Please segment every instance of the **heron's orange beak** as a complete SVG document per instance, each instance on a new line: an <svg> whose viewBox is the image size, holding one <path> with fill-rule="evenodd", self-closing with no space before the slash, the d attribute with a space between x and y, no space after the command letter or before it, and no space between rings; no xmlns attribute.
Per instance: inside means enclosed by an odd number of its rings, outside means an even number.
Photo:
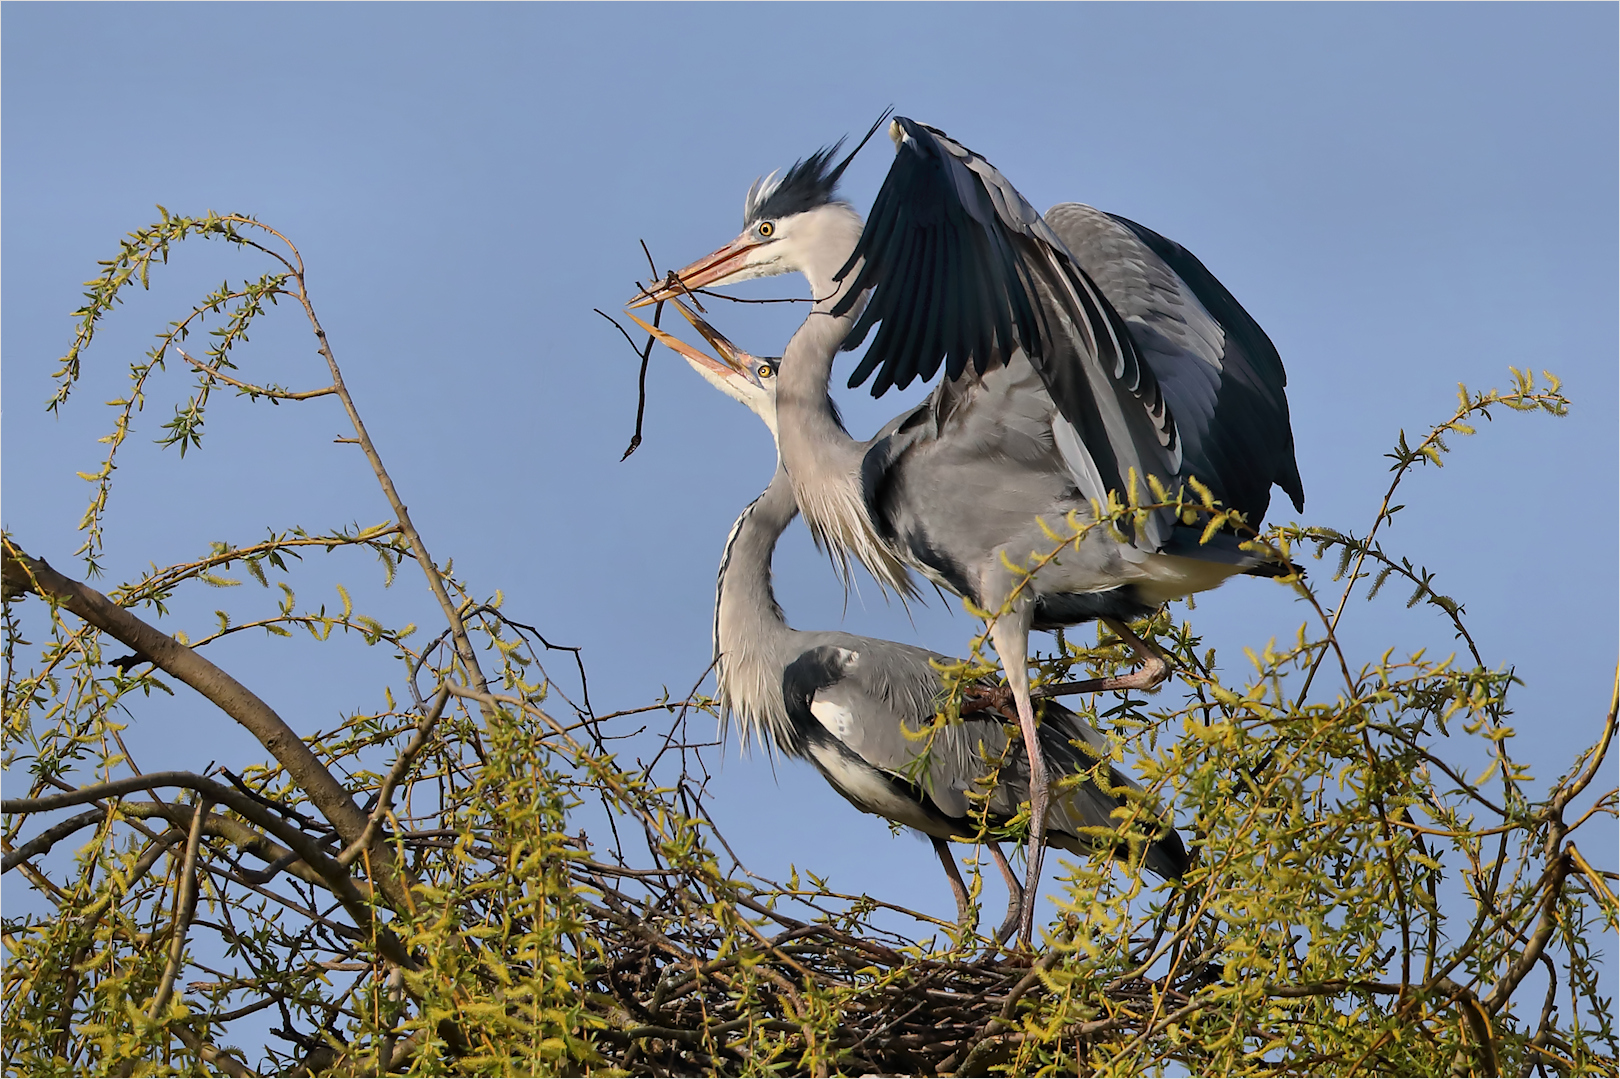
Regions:
<svg viewBox="0 0 1620 1079"><path fill-rule="evenodd" d="M721 281L742 268L750 251L762 243L750 233L745 232L727 245L685 267L676 274L680 284L659 283L641 293L625 305L630 308L637 308L685 294Z"/></svg>
<svg viewBox="0 0 1620 1079"><path fill-rule="evenodd" d="M694 363L700 364L723 377L747 376L752 366L752 357L734 345L675 295L670 299L681 313L699 332L716 352L718 359L713 357L658 328L650 325L632 313L628 316L639 326L660 342Z"/></svg>

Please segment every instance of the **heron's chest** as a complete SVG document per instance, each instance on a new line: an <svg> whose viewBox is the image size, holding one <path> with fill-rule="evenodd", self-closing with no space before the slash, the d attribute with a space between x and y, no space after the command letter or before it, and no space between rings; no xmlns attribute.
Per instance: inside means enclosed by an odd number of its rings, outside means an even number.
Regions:
<svg viewBox="0 0 1620 1079"><path fill-rule="evenodd" d="M833 788L858 809L925 832L936 831L938 826L933 816L889 774L869 764L851 752L836 739L831 737L810 742L808 756Z"/></svg>

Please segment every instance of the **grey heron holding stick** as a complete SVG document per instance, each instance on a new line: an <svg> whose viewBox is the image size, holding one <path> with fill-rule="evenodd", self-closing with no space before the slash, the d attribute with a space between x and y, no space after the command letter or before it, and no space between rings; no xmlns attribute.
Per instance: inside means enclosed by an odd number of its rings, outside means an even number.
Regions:
<svg viewBox="0 0 1620 1079"><path fill-rule="evenodd" d="M1124 624L1169 600L1210 588L1241 572L1279 573L1229 531L1205 537L1202 519L1163 507L1148 513L1129 537L1096 527L1052 558L1053 540L1114 496L1154 504L1153 483L1172 493L1197 484L1258 527L1277 484L1302 508L1281 359L1262 329L1194 255L1148 228L1076 203L1056 206L1044 218L984 159L930 126L899 117L889 126L897 154L866 222L834 192L854 153L835 163L836 144L749 189L742 234L632 302L640 306L702 288L798 270L809 280L814 307L783 353L777 403L781 456L800 508L819 543L854 555L887 587L906 593L911 568L991 614L990 635L1016 705L1030 766L1033 823L1028 880L1039 880L1047 778L1027 671L1028 632L1101 619L1136 651L1144 665L1135 673L1094 681L1095 689L1149 689L1168 677L1168 662ZM859 346L875 324L879 328L850 384L874 375L873 394L946 370L931 396L862 443L845 431L826 393L837 352ZM1032 888L1020 931L1026 944L1033 930Z"/></svg>
<svg viewBox="0 0 1620 1079"><path fill-rule="evenodd" d="M773 593L772 556L779 537L799 512L791 484L778 461L771 484L739 517L728 538L718 575L714 630L720 699L726 716L739 720L744 742L757 739L789 756L810 760L837 792L857 808L928 834L953 888L960 921L966 926L970 900L947 840L972 840L980 831L972 803L983 798L986 824L1004 827L1028 798L1028 770L1022 754L1012 753L993 685L970 686L960 723L934 725L948 695L941 669L946 657L918 647L836 631L804 632L789 627ZM1109 763L1109 741L1067 708L1049 700L1040 732L1044 754L1064 786L1047 811L1049 842L1073 853L1109 852L1167 878L1180 878L1188 865L1185 847L1138 785ZM778 363L739 350L678 300L673 301L716 350L718 360L637 319L639 325L674 350L716 387L749 407L777 434ZM995 842L988 843L1010 890L1008 916L995 935L1003 943L1017 928L1025 905L1023 890Z"/></svg>

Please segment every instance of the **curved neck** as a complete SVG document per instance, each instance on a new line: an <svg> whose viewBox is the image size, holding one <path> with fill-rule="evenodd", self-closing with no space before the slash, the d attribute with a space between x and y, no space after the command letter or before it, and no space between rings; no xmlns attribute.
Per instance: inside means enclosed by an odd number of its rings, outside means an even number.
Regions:
<svg viewBox="0 0 1620 1079"><path fill-rule="evenodd" d="M720 692L724 706L741 717L745 745L753 733L784 746L792 740L781 689L781 674L790 658L793 631L787 624L772 587L772 556L778 539L799 510L790 483L780 464L770 485L738 518L727 541L718 574L714 634Z"/></svg>
<svg viewBox="0 0 1620 1079"><path fill-rule="evenodd" d="M795 263L810 285L814 306L811 313L791 338L782 356L777 387L777 406L784 461L797 487L803 480L809 455L854 450L854 441L843 426L828 392L832 369L838 350L865 304L859 300L846 315L835 318L829 312L858 275L852 271L841 283L832 279L854 252L862 230L862 220L847 203L833 202L805 215L795 226Z"/></svg>
<svg viewBox="0 0 1620 1079"><path fill-rule="evenodd" d="M834 201L805 214L795 222L792 261L808 281L816 311L828 311L858 275L852 271L841 283L832 278L846 263L857 246L863 227L861 216L847 203Z"/></svg>
<svg viewBox="0 0 1620 1079"><path fill-rule="evenodd" d="M861 302L837 318L829 312L835 298L825 298L790 339L778 369L776 396L778 443L782 463L791 480L795 497L817 544L828 552L848 587L851 579L851 555L868 569L880 587L903 597L917 594L905 566L878 536L865 499L861 472L869 443L855 440L844 427L828 392L833 366L841 346L862 311ZM841 262L828 271L825 266L804 270L814 284L814 272L835 273Z"/></svg>
<svg viewBox="0 0 1620 1079"><path fill-rule="evenodd" d="M780 465L769 487L740 514L727 540L718 574L715 632L716 651L724 654L755 641L770 638L789 628L774 595L772 580L772 558L777 541L798 511L790 483Z"/></svg>
<svg viewBox="0 0 1620 1079"><path fill-rule="evenodd" d="M836 318L817 307L789 340L779 366L776 403L780 441L789 473L798 484L804 470L795 463L803 455L855 450L855 441L845 429L828 392L833 365L841 345L856 317L854 312Z"/></svg>

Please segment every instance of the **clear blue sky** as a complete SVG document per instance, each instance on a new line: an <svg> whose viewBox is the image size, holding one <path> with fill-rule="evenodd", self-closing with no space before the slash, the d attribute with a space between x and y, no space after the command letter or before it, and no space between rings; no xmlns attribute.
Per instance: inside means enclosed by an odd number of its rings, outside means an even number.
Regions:
<svg viewBox="0 0 1620 1079"><path fill-rule="evenodd" d="M160 286L118 311L88 359L88 381L59 420L41 410L83 281L154 208L252 212L302 244L317 304L354 393L434 554L556 640L584 646L599 711L685 692L707 666L714 567L733 516L769 479L773 457L762 427L665 353L653 363L645 446L621 465L634 411L634 362L593 306L615 311L644 267L637 240L679 266L734 235L750 180L868 124L885 105L940 126L995 162L1036 206L1080 200L1142 221L1194 250L1267 328L1286 360L1308 521L1364 532L1383 489L1390 443L1451 413L1457 387L1503 384L1508 364L1558 371L1576 405L1569 419L1505 415L1413 483L1388 546L1438 571L1437 586L1465 601L1488 660L1518 667L1520 752L1544 781L1596 732L1616 661L1616 8L1612 5L572 6L7 4L3 11L3 519L27 549L69 570L91 468L127 363L204 288L249 269L214 250L181 250ZM174 370L153 392L114 487L110 580L294 523L316 528L388 516L330 401L278 409L220 400L203 449L183 459L150 445L187 384ZM951 904L927 846L854 813L805 766L728 756L713 803L723 826L754 869L776 875L791 861L831 875L833 884L947 912ZM217 655L304 731L376 703L385 657L239 641ZM844 596L798 527L778 555L781 601L800 627L844 627L961 653L974 627L938 602L914 615ZM241 762L259 749L184 695L136 713L133 734L146 767ZM1275 585L1243 579L1201 600L1193 617L1236 666L1243 646L1292 636L1305 612ZM1349 639L1364 660L1383 647L1453 649L1442 622L1391 594L1354 609ZM317 361L290 313L254 341L250 373L294 386L319 384ZM722 312L735 339L759 353L779 352L798 315L753 309ZM846 193L864 209L889 163L880 140L850 170ZM864 437L901 405L845 394L849 426ZM313 568L304 592L377 580L369 565ZM420 581L406 575L381 609L430 619ZM200 629L221 596L188 596L164 627ZM271 601L251 586L224 598L250 611Z"/></svg>

